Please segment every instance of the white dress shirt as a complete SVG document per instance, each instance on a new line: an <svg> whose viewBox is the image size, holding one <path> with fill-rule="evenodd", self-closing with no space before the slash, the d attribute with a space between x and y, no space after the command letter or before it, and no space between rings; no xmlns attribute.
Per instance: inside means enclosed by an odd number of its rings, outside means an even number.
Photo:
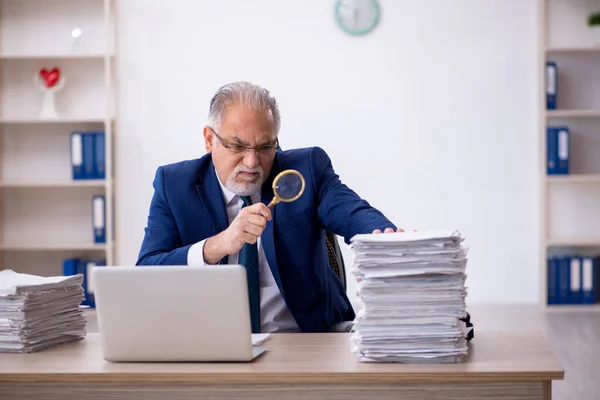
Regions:
<svg viewBox="0 0 600 400"><path fill-rule="evenodd" d="M260 286L261 332L297 332L299 329L283 298L275 281L266 258L260 236L257 241L258 249L259 273ZM229 223L230 225L241 210L243 203L241 197L235 194L225 187L219 180L226 206ZM188 252L187 261L188 265L197 266L206 265L203 255L203 249L206 239L191 246ZM238 253L228 255L228 264L238 264ZM250 195L253 205L260 201L260 193Z"/></svg>

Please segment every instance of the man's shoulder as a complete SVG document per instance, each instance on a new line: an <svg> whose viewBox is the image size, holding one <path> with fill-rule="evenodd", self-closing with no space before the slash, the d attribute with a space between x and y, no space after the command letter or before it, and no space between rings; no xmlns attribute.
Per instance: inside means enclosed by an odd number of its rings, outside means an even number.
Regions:
<svg viewBox="0 0 600 400"><path fill-rule="evenodd" d="M278 156L280 163L289 165L299 163L308 163L312 164L325 162L329 162L329 156L323 148L316 146L311 147L297 148L279 151Z"/></svg>
<svg viewBox="0 0 600 400"><path fill-rule="evenodd" d="M158 170L162 173L164 179L173 180L173 179L184 182L187 180L196 181L210 165L211 159L210 154L205 155L205 156L195 159L184 160L159 166Z"/></svg>

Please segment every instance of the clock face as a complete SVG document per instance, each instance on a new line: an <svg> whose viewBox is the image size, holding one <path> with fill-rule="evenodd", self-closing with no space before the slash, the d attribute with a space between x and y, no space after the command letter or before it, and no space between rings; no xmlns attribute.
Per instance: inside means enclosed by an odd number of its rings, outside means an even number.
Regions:
<svg viewBox="0 0 600 400"><path fill-rule="evenodd" d="M345 31L350 34L356 35L360 35L368 33L376 26L379 21L380 13L379 5L377 0L337 0L335 6L335 15L338 25Z"/></svg>

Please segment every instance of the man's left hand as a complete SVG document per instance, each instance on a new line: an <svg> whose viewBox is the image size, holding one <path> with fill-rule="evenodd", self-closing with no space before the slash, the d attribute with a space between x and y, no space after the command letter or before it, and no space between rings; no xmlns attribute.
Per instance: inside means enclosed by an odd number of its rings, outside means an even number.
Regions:
<svg viewBox="0 0 600 400"><path fill-rule="evenodd" d="M397 230L395 231L390 227L389 227L385 229L383 233L403 232L405 231L401 228L397 228ZM380 234L383 232L379 229L376 229L371 233L376 234ZM360 282L360 280L357 276L355 281Z"/></svg>
<svg viewBox="0 0 600 400"><path fill-rule="evenodd" d="M401 228L399 228L395 231L392 229L394 228L388 227L390 228L386 228L383 233L403 232L405 231ZM380 234L383 232L379 229L376 229L371 233L376 234Z"/></svg>

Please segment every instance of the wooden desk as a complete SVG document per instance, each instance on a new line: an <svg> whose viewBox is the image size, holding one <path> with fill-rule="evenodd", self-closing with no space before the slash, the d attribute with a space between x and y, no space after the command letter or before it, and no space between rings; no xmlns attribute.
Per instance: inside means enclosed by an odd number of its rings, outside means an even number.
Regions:
<svg viewBox="0 0 600 400"><path fill-rule="evenodd" d="M0 354L0 399L149 399L304 399L356 400L361 399L483 399L487 400L510 399L551 399L551 380L563 378L563 372L542 334L535 332L477 332L466 361L460 364L383 364L359 363L349 349L348 333L309 334L275 334L265 345L268 351L252 363L161 363L153 364L131 363L109 363L102 358L98 334L89 334L87 340L31 354Z"/></svg>

